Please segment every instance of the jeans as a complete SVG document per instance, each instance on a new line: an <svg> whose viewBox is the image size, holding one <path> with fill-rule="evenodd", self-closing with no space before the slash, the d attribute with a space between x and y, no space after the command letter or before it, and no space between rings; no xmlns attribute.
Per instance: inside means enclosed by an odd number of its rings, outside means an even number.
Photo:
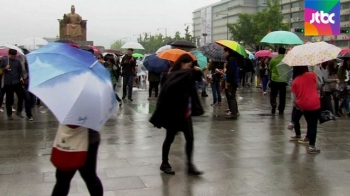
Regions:
<svg viewBox="0 0 350 196"><path fill-rule="evenodd" d="M333 92L325 92L325 102L326 102L325 104L327 105L327 109L332 112L332 113L336 115L337 113L338 115L339 109L339 100L336 96L335 97ZM333 96L334 104L334 109L332 103L332 98Z"/></svg>
<svg viewBox="0 0 350 196"><path fill-rule="evenodd" d="M97 196L102 196L103 194L103 189L102 184L96 173L97 157L99 142L96 142L98 143L89 144L87 157L85 165L81 168L80 167L79 172L86 184L90 195ZM76 172L77 171L64 171L56 170L56 183L53 190L52 195L53 196L67 196L69 192L70 186L71 181L74 176Z"/></svg>
<svg viewBox="0 0 350 196"><path fill-rule="evenodd" d="M25 107L26 116L28 117L32 117L33 116L32 113L32 109L35 104L35 96L26 89L28 88L23 88L23 92Z"/></svg>
<svg viewBox="0 0 350 196"><path fill-rule="evenodd" d="M159 87L159 81L150 81L149 84L150 82L149 87L149 97L153 96L152 95L153 88L155 91L155 97L158 97Z"/></svg>
<svg viewBox="0 0 350 196"><path fill-rule="evenodd" d="M123 100L126 96L127 92L127 86L128 88L128 98L131 99L132 97L132 95L133 81L134 75L132 74L127 74L123 75Z"/></svg>
<svg viewBox="0 0 350 196"><path fill-rule="evenodd" d="M192 157L194 138L192 121L190 117L187 122L187 125L182 131L186 140L186 144L185 148L187 157L187 162L188 164L192 164ZM166 137L163 144L162 151L162 160L164 164L167 163L168 163L168 158L170 150L171 144L172 144L174 140L178 130L166 130Z"/></svg>
<svg viewBox="0 0 350 196"><path fill-rule="evenodd" d="M229 103L231 112L233 116L237 115L238 113L238 106L236 98L237 86L238 85L231 85L233 84L229 85L227 91L228 89L228 93L227 96L229 101L227 102Z"/></svg>
<svg viewBox="0 0 350 196"><path fill-rule="evenodd" d="M4 88L6 95L6 105L7 115L10 116L12 115L12 106L14 103L14 93L16 93L18 99L17 106L17 112L20 113L22 112L23 108L23 89L21 84L19 82L18 84L10 85L5 85Z"/></svg>
<svg viewBox="0 0 350 196"><path fill-rule="evenodd" d="M312 111L304 111L304 115L307 122L307 136L309 140L309 145L311 146L315 146L317 132L317 128L319 116L320 114L320 110L316 110Z"/></svg>
<svg viewBox="0 0 350 196"><path fill-rule="evenodd" d="M267 75L263 76L262 75L261 81L262 79L262 84L263 92L266 92L267 91L268 77Z"/></svg>
<svg viewBox="0 0 350 196"><path fill-rule="evenodd" d="M340 108L346 107L345 108L347 113L349 113L350 111L349 103L350 101L350 96L347 96L347 98L342 100L341 105L340 103Z"/></svg>
<svg viewBox="0 0 350 196"><path fill-rule="evenodd" d="M213 81L211 84L212 91L213 97L213 104L220 103L221 103L222 100L221 95L220 81Z"/></svg>
<svg viewBox="0 0 350 196"><path fill-rule="evenodd" d="M280 113L283 113L285 109L286 101L286 88L287 84L284 82L277 82L271 81L271 90L270 99L270 103L273 109L274 109L277 107L277 103L276 101L278 94L279 96L279 104L278 109Z"/></svg>

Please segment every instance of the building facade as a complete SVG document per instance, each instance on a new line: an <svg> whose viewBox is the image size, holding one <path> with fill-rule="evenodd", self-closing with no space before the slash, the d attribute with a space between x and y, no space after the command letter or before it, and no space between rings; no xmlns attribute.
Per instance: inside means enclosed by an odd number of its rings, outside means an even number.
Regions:
<svg viewBox="0 0 350 196"><path fill-rule="evenodd" d="M283 22L289 24L293 33L295 28L304 28L304 0L281 0L280 3L281 9L281 13L282 11L284 17ZM340 47L345 48L350 47L350 34L341 34L337 36L305 36L301 33L295 32L302 40L315 42L320 41L325 41L336 45ZM340 9L341 30L350 30L350 0L340 0L341 4L340 3L341 11Z"/></svg>
<svg viewBox="0 0 350 196"><path fill-rule="evenodd" d="M230 34L228 31L227 24L236 23L238 19L238 14L241 13L253 14L260 11L266 7L266 0L223 0L219 2L198 9L193 12L193 26L194 36L197 41L196 45L201 45L215 41L225 39L230 39Z"/></svg>

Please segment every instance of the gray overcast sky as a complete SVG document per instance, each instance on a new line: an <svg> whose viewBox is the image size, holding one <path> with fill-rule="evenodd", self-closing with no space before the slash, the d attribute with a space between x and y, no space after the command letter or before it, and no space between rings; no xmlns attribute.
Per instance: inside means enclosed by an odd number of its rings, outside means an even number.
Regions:
<svg viewBox="0 0 350 196"><path fill-rule="evenodd" d="M94 41L94 45L102 45L108 48L113 41L120 38L131 37L135 41L137 36L132 36L143 32L160 33L165 33L165 29L157 31L158 28L167 28L168 35L174 35L177 30L183 34L185 28L184 23L192 23L192 12L196 9L221 0L98 0L4 0L0 0L0 43L10 43L14 44L22 39L33 36L40 37L56 37L58 34L58 23L57 19L61 19L64 13L70 13L70 6L74 4L76 8L76 12L81 15L83 19L87 19L87 34L88 40Z"/></svg>

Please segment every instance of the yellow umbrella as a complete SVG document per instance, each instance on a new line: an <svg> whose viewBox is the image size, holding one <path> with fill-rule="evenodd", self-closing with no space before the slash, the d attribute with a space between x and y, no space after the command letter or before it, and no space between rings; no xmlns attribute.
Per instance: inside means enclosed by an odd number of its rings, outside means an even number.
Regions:
<svg viewBox="0 0 350 196"><path fill-rule="evenodd" d="M234 41L230 40L221 40L214 42L217 43L217 44L222 46L225 47L229 48L235 51L239 54L245 57L247 56L247 53L244 47L238 43Z"/></svg>

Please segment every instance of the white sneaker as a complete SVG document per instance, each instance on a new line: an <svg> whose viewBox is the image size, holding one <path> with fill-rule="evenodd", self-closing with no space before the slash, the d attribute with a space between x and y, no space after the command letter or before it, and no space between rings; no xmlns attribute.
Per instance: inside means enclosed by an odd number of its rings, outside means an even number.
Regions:
<svg viewBox="0 0 350 196"><path fill-rule="evenodd" d="M16 112L16 111L12 106L12 112Z"/></svg>
<svg viewBox="0 0 350 196"><path fill-rule="evenodd" d="M264 92L263 91L263 95L266 95L268 93Z"/></svg>
<svg viewBox="0 0 350 196"><path fill-rule="evenodd" d="M0 111L0 112L4 112L4 110L1 106Z"/></svg>

